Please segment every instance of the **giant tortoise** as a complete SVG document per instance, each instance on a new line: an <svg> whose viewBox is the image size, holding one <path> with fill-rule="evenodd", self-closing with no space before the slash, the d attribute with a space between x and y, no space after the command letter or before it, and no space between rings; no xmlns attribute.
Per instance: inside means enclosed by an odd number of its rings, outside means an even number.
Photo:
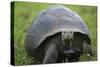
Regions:
<svg viewBox="0 0 100 67"><path fill-rule="evenodd" d="M37 16L33 21L32 25L29 28L26 34L25 43L26 50L29 55L34 58L41 63L45 64L46 63L53 63L70 62L75 62L79 61L80 56L85 53L89 56L92 56L91 41L89 34L88 28L84 22L77 13L72 11L69 9L65 7L60 5L56 5L56 6L51 7L46 10L40 12Z"/></svg>

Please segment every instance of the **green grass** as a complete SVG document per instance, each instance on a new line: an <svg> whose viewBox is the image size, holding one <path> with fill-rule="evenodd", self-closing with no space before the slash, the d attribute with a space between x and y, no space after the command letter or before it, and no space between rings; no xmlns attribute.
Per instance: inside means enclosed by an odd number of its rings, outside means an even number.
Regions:
<svg viewBox="0 0 100 67"><path fill-rule="evenodd" d="M36 3L20 2L15 2L15 5L14 10L15 8L14 17L14 38L15 54L15 65L25 65L34 64L35 62L34 58L29 57L26 52L25 49L24 44L24 40L26 32L28 28L32 23L32 21L38 13L42 10L46 9L51 6L56 5L54 4L50 4ZM82 18L85 22L89 29L91 38L92 46L95 52L95 54L93 58L93 60L97 60L97 13L96 15L97 11L97 8L94 6L90 7L92 6L84 6L68 5L63 5L74 11L78 13ZM83 59L80 59L84 61L84 58L84 57L80 57L83 58Z"/></svg>

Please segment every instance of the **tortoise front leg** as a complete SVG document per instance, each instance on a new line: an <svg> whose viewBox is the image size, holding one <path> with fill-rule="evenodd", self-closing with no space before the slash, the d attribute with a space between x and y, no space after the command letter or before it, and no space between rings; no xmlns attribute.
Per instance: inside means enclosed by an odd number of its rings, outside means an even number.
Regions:
<svg viewBox="0 0 100 67"><path fill-rule="evenodd" d="M43 62L43 64L54 63L56 63L58 56L57 48L55 44L51 44L47 47L45 55Z"/></svg>

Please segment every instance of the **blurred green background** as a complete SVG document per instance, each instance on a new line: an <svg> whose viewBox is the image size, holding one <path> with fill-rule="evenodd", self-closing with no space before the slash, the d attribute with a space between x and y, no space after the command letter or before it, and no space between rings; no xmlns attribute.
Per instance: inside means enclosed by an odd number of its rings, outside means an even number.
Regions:
<svg viewBox="0 0 100 67"><path fill-rule="evenodd" d="M32 23L33 20L36 16L41 10L44 10L54 5L56 5L56 4L40 3L24 2L13 2L15 3L14 6L14 43L15 53L14 51L15 57L15 65L24 65L35 64L36 60L35 62L34 58L29 57L26 52L25 49L24 44L24 40L26 32L28 28ZM92 39L91 43L92 41L92 46L95 52L94 51L94 55L93 60L96 61L97 59L97 7L95 6L86 6L74 5L70 5L62 4L65 6L74 11L78 13L85 22L89 29L91 38ZM86 61L85 56L82 56L80 60L83 61L85 61L85 59Z"/></svg>

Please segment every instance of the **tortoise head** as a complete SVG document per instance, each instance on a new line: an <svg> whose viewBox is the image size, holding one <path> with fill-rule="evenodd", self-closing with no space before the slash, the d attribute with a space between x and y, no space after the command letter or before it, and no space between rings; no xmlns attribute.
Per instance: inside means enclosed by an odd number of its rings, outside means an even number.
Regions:
<svg viewBox="0 0 100 67"><path fill-rule="evenodd" d="M62 34L62 38L64 46L64 51L63 49L64 56L68 59L66 60L70 62L73 61L71 62L78 61L80 57L80 55L85 54L89 57L93 56L92 55L92 49L88 42L86 40L85 35L82 34L77 32L63 32Z"/></svg>

